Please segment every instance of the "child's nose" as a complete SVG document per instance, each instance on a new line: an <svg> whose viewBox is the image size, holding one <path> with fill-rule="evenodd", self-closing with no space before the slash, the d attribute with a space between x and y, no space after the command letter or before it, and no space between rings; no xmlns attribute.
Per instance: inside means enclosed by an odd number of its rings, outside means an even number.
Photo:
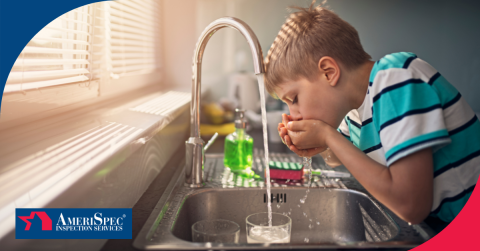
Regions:
<svg viewBox="0 0 480 251"><path fill-rule="evenodd" d="M290 110L290 116L293 121L297 121L302 120L302 118L301 114L297 112L292 110L291 108Z"/></svg>

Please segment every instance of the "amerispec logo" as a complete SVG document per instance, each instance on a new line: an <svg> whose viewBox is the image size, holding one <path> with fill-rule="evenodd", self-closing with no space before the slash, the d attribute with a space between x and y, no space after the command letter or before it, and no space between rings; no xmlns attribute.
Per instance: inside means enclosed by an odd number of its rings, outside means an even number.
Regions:
<svg viewBox="0 0 480 251"><path fill-rule="evenodd" d="M15 239L132 239L132 208L16 208L15 235Z"/></svg>
<svg viewBox="0 0 480 251"><path fill-rule="evenodd" d="M56 231L123 231L123 221L126 216L124 213L121 217L102 217L102 213L97 212L91 217L64 217L62 212L60 215L56 225Z"/></svg>
<svg viewBox="0 0 480 251"><path fill-rule="evenodd" d="M35 214L41 219L42 223L42 231L51 231L52 229L52 221L46 213L47 212L41 211L39 212L31 212L30 216L17 216L25 222L27 223L26 228L25 226L25 231L29 231L31 226L31 222L27 220L34 218Z"/></svg>

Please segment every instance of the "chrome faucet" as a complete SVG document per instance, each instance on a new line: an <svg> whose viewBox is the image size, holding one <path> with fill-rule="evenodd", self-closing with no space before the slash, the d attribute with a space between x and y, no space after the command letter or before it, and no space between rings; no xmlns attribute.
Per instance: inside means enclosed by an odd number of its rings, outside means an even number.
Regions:
<svg viewBox="0 0 480 251"><path fill-rule="evenodd" d="M206 46L211 36L221 28L228 27L232 28L240 32L247 40L253 56L255 74L261 74L265 72L263 60L263 55L261 47L256 36L252 30L246 23L239 19L231 17L224 17L214 21L207 26L200 36L195 49L193 60L192 92L191 109L190 107L191 117L190 137L186 143L186 155L185 178L185 184L190 187L201 187L204 185L203 180L204 146L204 142L200 137L200 110L201 70L203 54Z"/></svg>

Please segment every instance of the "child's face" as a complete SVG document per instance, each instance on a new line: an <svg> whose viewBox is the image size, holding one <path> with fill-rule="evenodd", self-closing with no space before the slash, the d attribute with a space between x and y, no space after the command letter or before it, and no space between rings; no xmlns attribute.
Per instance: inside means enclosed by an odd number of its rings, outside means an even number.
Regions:
<svg viewBox="0 0 480 251"><path fill-rule="evenodd" d="M338 92L321 78L312 83L307 78L300 78L299 80L293 81L288 81L281 84L276 88L276 95L284 102L288 105L290 111L290 115L294 121L305 120L320 120L335 128L337 128L348 111L345 112L346 104L341 100L344 100Z"/></svg>

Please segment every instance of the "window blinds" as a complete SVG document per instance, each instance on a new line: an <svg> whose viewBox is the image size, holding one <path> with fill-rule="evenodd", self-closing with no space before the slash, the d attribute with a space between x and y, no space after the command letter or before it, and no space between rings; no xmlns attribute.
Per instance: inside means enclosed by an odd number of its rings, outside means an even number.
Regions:
<svg viewBox="0 0 480 251"><path fill-rule="evenodd" d="M159 68L159 63L156 51L159 46L160 31L159 27L160 23L160 18L159 11L160 7L158 1L150 0L123 0L119 1L108 1L108 8L109 28L111 65L112 68L111 77L116 78L127 75L149 73Z"/></svg>
<svg viewBox="0 0 480 251"><path fill-rule="evenodd" d="M117 79L124 76L150 73L159 69L160 9L159 3L154 0L123 0L119 1L107 1L86 5L66 13L53 21L36 34L23 50L17 59L11 71L5 87L5 93L94 80L105 80L105 76L112 79Z"/></svg>
<svg viewBox="0 0 480 251"><path fill-rule="evenodd" d="M34 36L32 40L28 43L15 62L13 66L7 81L4 92L12 92L83 81L89 80L90 75L88 67L89 63L91 32L91 7L87 5L68 12L50 23Z"/></svg>

